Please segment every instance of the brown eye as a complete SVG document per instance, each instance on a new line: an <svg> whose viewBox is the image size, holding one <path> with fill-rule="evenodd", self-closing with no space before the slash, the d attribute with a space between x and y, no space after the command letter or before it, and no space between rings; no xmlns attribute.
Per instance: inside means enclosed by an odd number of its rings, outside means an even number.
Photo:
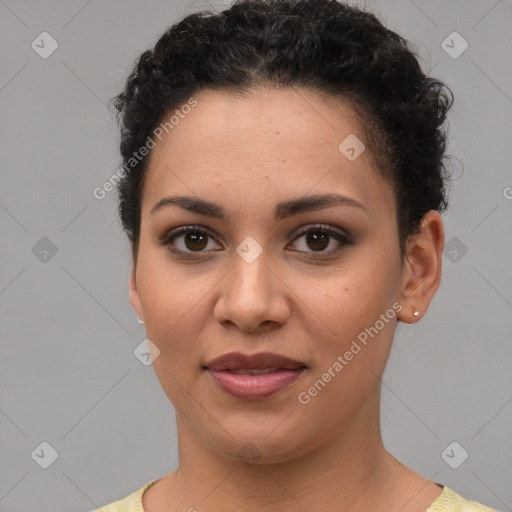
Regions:
<svg viewBox="0 0 512 512"><path fill-rule="evenodd" d="M167 246L171 252L188 254L195 253L199 254L207 251L205 250L208 246L209 239L214 239L205 231L193 226L184 226L167 234L162 238L161 243Z"/></svg>
<svg viewBox="0 0 512 512"><path fill-rule="evenodd" d="M207 239L208 235L206 235L200 232L191 232L183 234L185 246L189 249L193 251L202 250L206 247L207 243Z"/></svg>
<svg viewBox="0 0 512 512"><path fill-rule="evenodd" d="M350 237L342 232L323 225L299 229L299 234L292 244L300 245L294 250L308 254L315 254L329 256L336 254L353 243ZM179 256L195 255L205 254L214 250L223 249L219 245L208 248L210 240L214 241L213 236L199 226L184 226L165 234L160 239L160 243L168 248L169 251ZM300 244L296 241L304 239Z"/></svg>
<svg viewBox="0 0 512 512"><path fill-rule="evenodd" d="M303 242L299 246L298 252L313 253L319 253L323 255L331 255L339 252L349 245L353 245L351 239L343 233L326 226L314 226L316 227L303 228L299 231L299 235L294 242L303 238ZM331 246L331 250L325 250L330 246Z"/></svg>
<svg viewBox="0 0 512 512"><path fill-rule="evenodd" d="M330 235L320 232L310 232L306 234L306 242L313 250L317 251L321 251L325 249L329 245L329 241Z"/></svg>

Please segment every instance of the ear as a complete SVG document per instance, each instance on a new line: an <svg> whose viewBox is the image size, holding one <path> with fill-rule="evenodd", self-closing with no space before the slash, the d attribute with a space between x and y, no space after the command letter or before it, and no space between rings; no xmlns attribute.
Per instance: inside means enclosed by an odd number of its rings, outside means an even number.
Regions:
<svg viewBox="0 0 512 512"><path fill-rule="evenodd" d="M130 275L129 284L129 298L132 306L139 318L143 318L141 309L140 300L138 293L136 277L136 260L134 260L131 271Z"/></svg>
<svg viewBox="0 0 512 512"><path fill-rule="evenodd" d="M444 245L444 230L442 218L437 211L431 210L425 214L422 220L419 233L411 236L406 243L404 258L404 266L402 276L402 290L400 302L404 306L398 315L398 319L406 323L414 323L425 314L435 293L439 286L441 278L442 262L442 253ZM416 311L420 312L418 316L412 315Z"/></svg>

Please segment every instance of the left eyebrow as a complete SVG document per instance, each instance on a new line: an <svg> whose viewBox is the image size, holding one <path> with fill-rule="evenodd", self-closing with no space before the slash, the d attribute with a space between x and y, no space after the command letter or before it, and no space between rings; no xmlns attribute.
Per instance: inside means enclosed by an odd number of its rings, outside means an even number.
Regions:
<svg viewBox="0 0 512 512"><path fill-rule="evenodd" d="M326 194L305 196L301 198L281 202L276 205L274 213L274 219L281 220L296 215L319 210L338 205L353 207L360 209L369 215L368 209L363 205L357 201L349 197L331 193L332 194ZM164 207L170 205L176 205L185 210L202 215L217 218L224 220L228 217L223 207L215 203L195 197L187 196L169 196L161 199L153 206L150 213L152 214Z"/></svg>
<svg viewBox="0 0 512 512"><path fill-rule="evenodd" d="M305 196L301 198L282 202L276 205L274 216L277 221L295 215L307 212L315 211L338 205L353 207L358 208L362 210L369 215L369 211L366 207L357 201L349 197L333 193L327 194Z"/></svg>

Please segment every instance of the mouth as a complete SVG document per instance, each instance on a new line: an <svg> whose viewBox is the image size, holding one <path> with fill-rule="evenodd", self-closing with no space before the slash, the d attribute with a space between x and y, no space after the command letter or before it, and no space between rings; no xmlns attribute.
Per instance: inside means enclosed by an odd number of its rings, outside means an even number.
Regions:
<svg viewBox="0 0 512 512"><path fill-rule="evenodd" d="M307 368L305 364L280 355L266 352L252 355L246 355L238 352L234 352L219 357L203 366L221 390L237 398L252 399L260 399L269 397L291 386Z"/></svg>

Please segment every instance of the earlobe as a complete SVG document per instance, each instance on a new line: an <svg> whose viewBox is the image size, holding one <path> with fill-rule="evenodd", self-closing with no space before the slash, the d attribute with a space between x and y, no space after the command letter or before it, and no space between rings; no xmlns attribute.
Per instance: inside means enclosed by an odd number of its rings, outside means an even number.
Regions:
<svg viewBox="0 0 512 512"><path fill-rule="evenodd" d="M398 316L399 320L408 323L413 323L423 316L440 284L442 264L442 253L444 242L444 230L441 216L437 211L431 210L423 218L419 233L412 236L407 242L403 274L401 303L404 307Z"/></svg>

